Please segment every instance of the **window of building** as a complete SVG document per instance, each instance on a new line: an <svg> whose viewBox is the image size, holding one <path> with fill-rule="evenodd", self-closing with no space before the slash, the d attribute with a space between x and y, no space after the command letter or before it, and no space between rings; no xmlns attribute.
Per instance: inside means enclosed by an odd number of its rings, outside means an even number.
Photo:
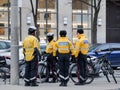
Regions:
<svg viewBox="0 0 120 90"><path fill-rule="evenodd" d="M56 1L58 0L39 0L38 7L39 7L38 10L39 19L37 23L41 26L39 27L40 33L40 38L43 37L41 38L46 38L46 34L49 32L57 33L57 23L56 25L57 20L57 16L56 5Z"/></svg>
<svg viewBox="0 0 120 90"><path fill-rule="evenodd" d="M5 39L9 38L8 37L7 32L8 34L8 26L7 28L8 22L8 7L7 9L8 5L8 0L0 0L0 38Z"/></svg>
<svg viewBox="0 0 120 90"><path fill-rule="evenodd" d="M0 35L5 35L5 33L4 24L2 23L0 23Z"/></svg>
<svg viewBox="0 0 120 90"><path fill-rule="evenodd" d="M72 4L73 14L73 26L72 24L73 28L73 39L76 38L76 32L77 28L81 28L90 34L89 31L90 33L91 27L91 15L92 17L91 10L91 6L88 4L91 4L91 0L72 0Z"/></svg>

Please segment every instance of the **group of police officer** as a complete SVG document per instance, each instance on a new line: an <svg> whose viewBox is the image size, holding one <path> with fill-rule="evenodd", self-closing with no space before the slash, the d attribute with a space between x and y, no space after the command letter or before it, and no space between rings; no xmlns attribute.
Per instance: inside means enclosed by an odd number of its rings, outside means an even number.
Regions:
<svg viewBox="0 0 120 90"><path fill-rule="evenodd" d="M47 78L46 82L51 82L55 83L56 81L56 67L55 69L56 62L58 63L59 67L59 72L60 82L61 82L59 86L67 86L67 84L69 80L69 59L71 55L77 63L78 65L78 70L80 75L85 78L86 75L85 74L86 61L87 57L86 56L88 52L89 46L88 40L87 39L84 34L84 31L81 29L77 29L77 36L78 40L74 43L76 44L74 46L71 41L66 37L67 33L66 30L62 30L59 32L60 36L58 40L56 41L54 41L54 34L52 33L47 33L47 37L48 43L46 47L45 53L48 54L47 61L47 66L49 69L49 76L50 74L50 69L52 72L52 81L49 81L49 78ZM39 51L39 44L37 38L36 39L35 34L36 28L32 26L28 30L28 35L23 42L23 51L25 58L26 62L25 75L24 82L25 80L25 86L38 86L37 82L36 84L37 72L38 56L40 56ZM85 83L84 79L81 79L79 76L78 78L79 82L75 83L75 85L84 85ZM56 58L57 57L59 58Z"/></svg>

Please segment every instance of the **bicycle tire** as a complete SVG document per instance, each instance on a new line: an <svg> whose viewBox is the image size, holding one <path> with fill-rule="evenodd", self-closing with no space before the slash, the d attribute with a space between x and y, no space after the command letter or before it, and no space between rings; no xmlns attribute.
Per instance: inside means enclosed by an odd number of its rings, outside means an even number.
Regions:
<svg viewBox="0 0 120 90"><path fill-rule="evenodd" d="M19 66L19 74L20 78L24 78L25 74L25 64L23 64Z"/></svg>
<svg viewBox="0 0 120 90"><path fill-rule="evenodd" d="M6 84L6 78L7 80L6 72L0 68L0 78L3 79L4 84Z"/></svg>
<svg viewBox="0 0 120 90"><path fill-rule="evenodd" d="M78 82L78 78L75 77L78 77L78 73L77 64L75 64L71 67L70 72L70 79L75 83L77 83ZM87 76L85 80L85 83L88 84L92 83L94 79L94 76L92 74L88 73L86 74ZM80 77L81 77L81 76L80 75Z"/></svg>
<svg viewBox="0 0 120 90"><path fill-rule="evenodd" d="M101 69L103 72L103 74L106 78L109 83L110 81L110 80L108 76L108 72L106 66L107 65L103 65L101 68Z"/></svg>
<svg viewBox="0 0 120 90"><path fill-rule="evenodd" d="M89 84L93 82L94 78L94 73L93 75L94 71L92 67L89 63L87 63L86 68L86 82L85 80L86 84Z"/></svg>
<svg viewBox="0 0 120 90"><path fill-rule="evenodd" d="M59 72L60 72L58 63L56 63L55 68L56 69L55 72L56 81L58 82L62 81L61 80L59 76Z"/></svg>
<svg viewBox="0 0 120 90"><path fill-rule="evenodd" d="M40 83L44 83L47 79L49 76L49 72L47 66L43 64L39 64L38 67L38 76L40 80Z"/></svg>
<svg viewBox="0 0 120 90"><path fill-rule="evenodd" d="M77 83L78 81L78 77L77 79L78 75L77 64L74 64L70 69L69 75L71 80L73 81L71 82Z"/></svg>
<svg viewBox="0 0 120 90"><path fill-rule="evenodd" d="M114 71L112 67L111 68L111 63L110 65L109 61L107 65L109 74L112 75L113 79L117 85L117 81L114 75Z"/></svg>

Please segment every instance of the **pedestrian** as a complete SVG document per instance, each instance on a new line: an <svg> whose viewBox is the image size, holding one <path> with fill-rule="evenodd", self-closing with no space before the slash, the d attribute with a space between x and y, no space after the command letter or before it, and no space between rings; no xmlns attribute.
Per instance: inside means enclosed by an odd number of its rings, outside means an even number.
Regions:
<svg viewBox="0 0 120 90"><path fill-rule="evenodd" d="M60 83L61 82L59 86L67 86L67 84L69 80L69 64L70 54L73 54L74 53L74 49L71 41L66 37L67 33L65 30L61 30L59 34L60 34L60 38L55 42L53 56L57 56L58 54L58 63L60 72L59 70Z"/></svg>
<svg viewBox="0 0 120 90"><path fill-rule="evenodd" d="M88 40L84 34L84 33L83 29L78 29L77 32L77 36L78 40L76 41L75 48L75 55L76 61L78 65L78 82L74 84L77 85L84 85L85 84L86 72L86 68L87 54L89 49L89 45ZM81 78L80 76L81 74Z"/></svg>
<svg viewBox="0 0 120 90"><path fill-rule="evenodd" d="M39 52L40 46L37 38L35 37L37 28L34 26L30 26L28 30L28 36L24 39L23 44L23 52L25 59L26 63L25 72L24 80L25 82L25 86L38 86L37 82L36 81L37 77L38 65L38 56L41 54Z"/></svg>
<svg viewBox="0 0 120 90"><path fill-rule="evenodd" d="M56 61L56 60L53 56L53 48L55 43L54 38L54 34L52 33L47 33L47 37L48 43L46 47L45 53L48 55L47 60L47 67L49 71L49 76L46 81L47 82L49 82L50 73L52 70L52 81L51 79L50 83L55 83L56 81L56 69L55 71L56 67L55 69Z"/></svg>

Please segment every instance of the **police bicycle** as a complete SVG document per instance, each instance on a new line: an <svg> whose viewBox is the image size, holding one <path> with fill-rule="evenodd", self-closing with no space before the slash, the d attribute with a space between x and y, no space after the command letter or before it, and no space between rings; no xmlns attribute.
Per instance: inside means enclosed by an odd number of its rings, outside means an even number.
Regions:
<svg viewBox="0 0 120 90"><path fill-rule="evenodd" d="M44 54L40 56L42 57L41 58L38 65L38 75L40 82L41 83L47 82L46 81L48 77L49 79L51 75L51 71L49 76L49 70L47 66L47 56L48 58L49 54ZM56 72L54 72L56 77L54 78L56 78L56 82L59 82L60 81L59 72L59 66L57 62L56 61L55 66Z"/></svg>
<svg viewBox="0 0 120 90"><path fill-rule="evenodd" d="M10 73L10 69L8 68L10 68L6 63L6 58L4 56L0 56L0 81L1 79L4 83L5 85L8 77L9 77Z"/></svg>
<svg viewBox="0 0 120 90"><path fill-rule="evenodd" d="M111 68L111 64L109 60L108 59L108 55L111 54L112 51L110 51L106 53L101 56L98 57L93 60L94 61L96 62L94 64L91 60L92 65L94 69L94 74L99 73L97 74L103 73L103 74L106 78L108 82L110 82L109 75L110 77L110 74L117 85L117 81L114 75L114 71L112 67ZM98 54L98 52L94 52L97 54ZM100 72L100 70L101 70L101 71Z"/></svg>

